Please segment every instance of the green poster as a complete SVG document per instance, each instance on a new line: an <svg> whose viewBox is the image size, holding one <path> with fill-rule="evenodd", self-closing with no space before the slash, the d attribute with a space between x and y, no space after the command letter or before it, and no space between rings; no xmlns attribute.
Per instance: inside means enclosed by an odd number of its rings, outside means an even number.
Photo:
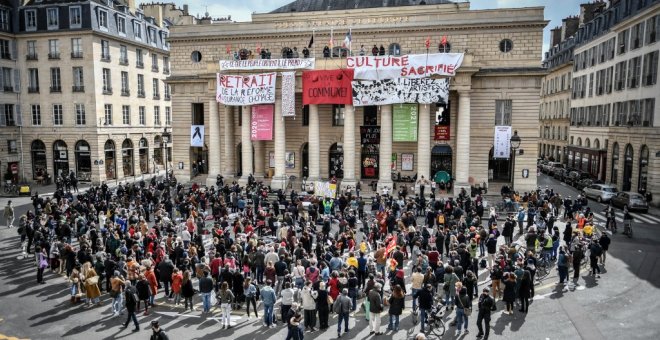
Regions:
<svg viewBox="0 0 660 340"><path fill-rule="evenodd" d="M417 142L418 126L418 104L393 104L393 142Z"/></svg>

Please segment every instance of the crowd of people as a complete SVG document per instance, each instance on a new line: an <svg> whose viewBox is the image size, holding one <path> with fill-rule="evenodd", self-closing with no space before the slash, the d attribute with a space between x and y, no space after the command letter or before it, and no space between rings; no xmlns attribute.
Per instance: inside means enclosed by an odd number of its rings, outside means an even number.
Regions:
<svg viewBox="0 0 660 340"><path fill-rule="evenodd" d="M563 233L554 225L563 206L554 203L557 196L548 188L525 194L526 200L498 226L499 214L491 207L486 215L484 198L463 192L455 198L435 198L436 191L424 195L424 184L416 195L401 188L394 195L377 193L368 202L350 189L333 197L317 197L306 192L273 192L250 176L247 186L225 182L221 177L215 187L174 185L157 181L121 184L111 189L105 183L76 194L60 188L51 198L33 196L33 209L20 217L18 230L26 253L35 253L38 283L44 283L45 269L67 276L72 304L101 305L100 297L106 293L112 298L112 315L126 314L123 328L133 323L135 332L140 329L137 313L147 314L160 303L183 304L183 312L194 311L196 302L201 300L203 315L220 308L222 328L232 328L231 315L235 309L246 308L248 321L252 315L266 327L287 326L289 339L303 339L305 332L330 329L329 314L338 314L337 336L350 332L349 321L363 307L371 335L382 335L381 316L388 316L387 332L399 332L400 319L409 299L420 320L420 340L428 329L427 318L437 297L452 316L457 335L467 333L473 305L476 300L478 338L489 338L491 313L502 299L505 314L512 314L517 300L520 313L527 313L534 294L535 271L543 259L556 264L561 284L567 283L569 266L578 278L582 258L587 252L594 277L604 263L610 240L605 233L599 238L580 207L569 212ZM479 287L479 273L489 272L490 284ZM166 334L159 326L151 324L162 339ZM514 242L516 226L522 239Z"/></svg>

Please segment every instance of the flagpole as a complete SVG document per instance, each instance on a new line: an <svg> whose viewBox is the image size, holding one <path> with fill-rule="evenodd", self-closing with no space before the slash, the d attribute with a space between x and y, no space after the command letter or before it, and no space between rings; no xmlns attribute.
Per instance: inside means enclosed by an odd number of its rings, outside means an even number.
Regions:
<svg viewBox="0 0 660 340"><path fill-rule="evenodd" d="M312 50L313 54L312 54L314 58L316 58L315 49L315 47L313 43L312 43L312 47L311 45ZM312 42L313 42L314 42L315 38L315 29L313 29L312 36Z"/></svg>

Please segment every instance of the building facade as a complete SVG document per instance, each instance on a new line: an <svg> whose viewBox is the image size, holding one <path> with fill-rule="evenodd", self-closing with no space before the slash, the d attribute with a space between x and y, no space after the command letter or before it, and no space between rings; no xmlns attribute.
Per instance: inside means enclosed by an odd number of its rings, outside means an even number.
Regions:
<svg viewBox="0 0 660 340"><path fill-rule="evenodd" d="M597 178L616 185L619 190L660 194L660 128L658 124L660 109L656 103L660 95L660 89L657 83L660 47L657 36L660 29L660 1L621 1L611 1L608 7L603 4L593 19L579 28L576 34L572 82L569 143L566 161L568 166L592 173Z"/></svg>
<svg viewBox="0 0 660 340"><path fill-rule="evenodd" d="M3 76L3 101L9 92L16 103L13 112L15 119L10 122L11 111L5 110L0 133L21 146L16 157L0 155L2 171L17 166L20 170L14 178L29 181L41 182L47 176L67 175L72 170L81 181L134 180L145 174L151 174L164 168L165 157L161 136L165 127L171 126L171 91L165 80L170 73L169 46L167 42L169 22L162 17L149 17L131 1L102 0L70 1L31 0L13 3L11 20L14 30L7 38L10 42L15 73L9 80Z"/></svg>
<svg viewBox="0 0 660 340"><path fill-rule="evenodd" d="M191 129L185 128L173 130L175 173L181 181L193 177L193 165L208 160L208 183L215 183L216 174L245 181L249 174L272 181L275 187L284 186L291 176L317 181L336 177L345 185L352 185L357 181L392 187L392 174L404 176L424 175L427 179L438 171L447 171L455 180L455 188L499 182L512 183L517 190L525 191L536 188L536 176L529 176L529 170L535 168L538 143L539 94L544 70L541 65L542 30L547 23L543 17L543 8L487 10L470 10L469 3L453 3L443 0L429 2L425 5L397 6L379 1L366 1L358 3L365 8L316 8L312 2L296 1L270 13L253 14L251 22L237 23L221 21L171 27L173 74L168 80L173 90L173 118L176 126L204 125L206 142L200 147L190 147ZM391 55L428 53L424 43L429 38L430 52L464 52L464 62L451 81L448 106L419 105L418 142L392 142L392 105L357 107L350 105L302 105L301 72L297 71L295 108L296 116L279 119L277 100L275 105L274 136L272 141L250 141L250 107L220 105L216 100L216 78L220 60L241 56L252 58L260 56L257 50L268 50L273 59L287 57L287 51L295 48L297 54L313 40L309 58L316 58L316 69L326 70L346 68L345 56L351 52L341 48L341 42L350 30L353 54L370 54L373 45ZM523 140L515 158L499 159L492 156L495 126L511 126ZM434 121L443 110L449 110L450 122L448 140L434 140ZM361 131L371 127L379 127L380 143L362 144ZM323 58L322 49L330 44L332 58ZM378 171L366 171L375 162Z"/></svg>

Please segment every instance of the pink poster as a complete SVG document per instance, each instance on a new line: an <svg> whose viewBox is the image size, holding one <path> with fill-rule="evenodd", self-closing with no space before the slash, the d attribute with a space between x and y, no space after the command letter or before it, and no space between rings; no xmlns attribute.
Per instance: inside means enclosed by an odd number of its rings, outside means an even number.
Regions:
<svg viewBox="0 0 660 340"><path fill-rule="evenodd" d="M274 109L273 105L252 105L251 130L251 141L266 140L270 141L273 137L273 119Z"/></svg>

